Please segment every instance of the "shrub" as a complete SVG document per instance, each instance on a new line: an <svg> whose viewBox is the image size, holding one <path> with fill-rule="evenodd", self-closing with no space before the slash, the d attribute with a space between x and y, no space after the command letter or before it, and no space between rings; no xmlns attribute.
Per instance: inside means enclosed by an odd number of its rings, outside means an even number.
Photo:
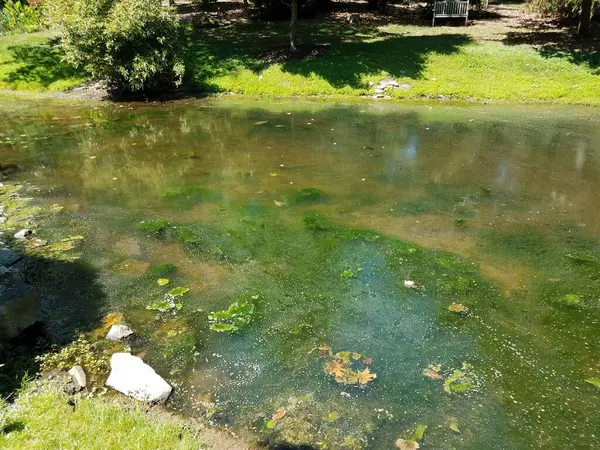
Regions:
<svg viewBox="0 0 600 450"><path fill-rule="evenodd" d="M528 5L529 9L544 16L558 16L561 18L574 18L579 16L581 10L582 0L530 0ZM600 1L596 0L592 0L592 11L600 5Z"/></svg>
<svg viewBox="0 0 600 450"><path fill-rule="evenodd" d="M44 24L44 20L42 12L42 7L40 2L28 4L27 2L22 3L19 1L7 0L0 12L0 33L12 33L35 32L42 28Z"/></svg>
<svg viewBox="0 0 600 450"><path fill-rule="evenodd" d="M178 55L179 29L178 19L171 8L163 7L160 0L53 0L49 8L51 20L60 28L62 36L62 44L68 60L78 66L83 66L94 78L105 80L110 91L115 94L136 93L154 93L179 85L182 80L184 68Z"/></svg>

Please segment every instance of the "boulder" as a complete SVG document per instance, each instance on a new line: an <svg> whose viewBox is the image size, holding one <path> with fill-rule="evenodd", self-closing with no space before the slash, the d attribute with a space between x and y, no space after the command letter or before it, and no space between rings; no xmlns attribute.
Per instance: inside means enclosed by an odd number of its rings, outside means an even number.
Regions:
<svg viewBox="0 0 600 450"><path fill-rule="evenodd" d="M27 229L23 229L14 234L14 238L17 239L24 239L32 235L33 234L33 230Z"/></svg>
<svg viewBox="0 0 600 450"><path fill-rule="evenodd" d="M9 274L1 275L0 288L0 341L7 341L16 337L24 330L38 321L40 314L41 302L39 297L32 287L15 278Z"/></svg>
<svg viewBox="0 0 600 450"><path fill-rule="evenodd" d="M119 341L133 334L133 330L131 330L128 326L121 324L116 324L111 327L106 336L106 340L107 339L115 341Z"/></svg>
<svg viewBox="0 0 600 450"><path fill-rule="evenodd" d="M72 380L75 384L78 390L86 389L87 385L87 378L85 372L81 366L77 365L71 368L68 372Z"/></svg>
<svg viewBox="0 0 600 450"><path fill-rule="evenodd" d="M143 362L140 358L127 353L114 353L111 358L111 372L107 381L106 385L120 392L137 400L158 403L166 401L172 392L172 387L149 366Z"/></svg>

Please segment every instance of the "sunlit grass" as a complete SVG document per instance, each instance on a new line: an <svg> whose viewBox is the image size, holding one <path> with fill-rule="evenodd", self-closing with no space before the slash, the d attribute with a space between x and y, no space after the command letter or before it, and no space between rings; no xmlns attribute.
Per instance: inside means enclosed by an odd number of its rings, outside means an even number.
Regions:
<svg viewBox="0 0 600 450"><path fill-rule="evenodd" d="M76 449L80 450L103 449L169 450L174 449L199 449L200 444L189 430L185 429L175 420L162 416L158 419L149 415L140 408L118 400L100 399L81 399L73 406L67 403L67 396L55 388L45 387L41 389L28 387L19 395L14 405L0 407L0 448L8 450L25 450Z"/></svg>

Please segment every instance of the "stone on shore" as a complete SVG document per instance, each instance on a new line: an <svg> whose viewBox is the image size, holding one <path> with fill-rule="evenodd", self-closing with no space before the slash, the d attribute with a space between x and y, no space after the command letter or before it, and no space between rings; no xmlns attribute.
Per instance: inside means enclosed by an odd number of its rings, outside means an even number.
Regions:
<svg viewBox="0 0 600 450"><path fill-rule="evenodd" d="M16 337L24 330L38 321L40 314L41 302L39 297L33 288L7 273L0 277L0 341L7 341Z"/></svg>
<svg viewBox="0 0 600 450"><path fill-rule="evenodd" d="M121 324L116 324L112 325L106 336L106 340L107 339L115 341L119 341L133 334L133 330L131 330L128 326Z"/></svg>
<svg viewBox="0 0 600 450"><path fill-rule="evenodd" d="M143 362L140 358L127 353L114 353L111 358L111 372L106 385L120 392L137 400L148 402L159 403L166 401L172 392L172 387L148 365Z"/></svg>
<svg viewBox="0 0 600 450"><path fill-rule="evenodd" d="M81 366L77 365L71 368L68 372L72 380L75 384L78 390L86 389L87 385L87 378L85 372Z"/></svg>
<svg viewBox="0 0 600 450"><path fill-rule="evenodd" d="M23 229L14 234L14 238L17 239L23 239L28 237L32 235L33 234L33 230L27 229Z"/></svg>

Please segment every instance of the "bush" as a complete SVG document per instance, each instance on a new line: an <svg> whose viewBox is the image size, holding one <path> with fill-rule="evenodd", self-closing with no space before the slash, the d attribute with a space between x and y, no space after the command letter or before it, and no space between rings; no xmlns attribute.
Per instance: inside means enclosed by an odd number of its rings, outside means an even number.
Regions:
<svg viewBox="0 0 600 450"><path fill-rule="evenodd" d="M179 27L178 19L171 8L163 7L160 0L52 0L49 6L51 21L57 25L61 31L62 37L61 41L68 60L78 66L83 66L94 78L106 81L109 89L114 94L139 93L154 93L179 85L182 80L184 68L178 55Z"/></svg>
<svg viewBox="0 0 600 450"><path fill-rule="evenodd" d="M544 16L558 16L561 18L575 18L579 16L581 10L582 0L529 0L529 9ZM600 0L593 0L592 5L592 11L600 5Z"/></svg>
<svg viewBox="0 0 600 450"><path fill-rule="evenodd" d="M30 5L19 1L7 0L0 12L0 34L11 33L36 32L44 26L44 20L42 12L42 7L40 3Z"/></svg>
<svg viewBox="0 0 600 450"><path fill-rule="evenodd" d="M257 15L264 20L291 20L291 9L288 2L284 2L280 0L254 0L254 4L256 9ZM298 13L299 17L305 19L312 18L322 12L327 12L331 10L331 0L299 0L299 9Z"/></svg>

